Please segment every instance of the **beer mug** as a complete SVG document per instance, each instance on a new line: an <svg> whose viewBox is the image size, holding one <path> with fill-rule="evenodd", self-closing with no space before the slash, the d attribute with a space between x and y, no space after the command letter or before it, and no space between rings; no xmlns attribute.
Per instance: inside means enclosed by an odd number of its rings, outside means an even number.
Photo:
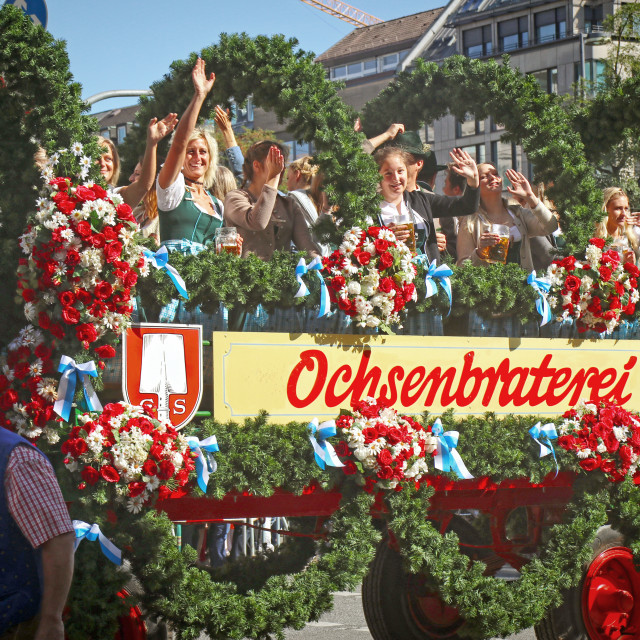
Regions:
<svg viewBox="0 0 640 640"><path fill-rule="evenodd" d="M506 263L507 256L509 245L509 227L506 225L487 223L483 223L481 229L481 233L491 233L496 234L500 237L496 245L480 248L477 252L479 257L491 263Z"/></svg>
<svg viewBox="0 0 640 640"><path fill-rule="evenodd" d="M224 252L240 255L240 248L238 242L238 235L235 227L222 227L215 230L215 249L217 254Z"/></svg>
<svg viewBox="0 0 640 640"><path fill-rule="evenodd" d="M407 247L414 253L416 253L416 242L414 221L412 216L407 213L402 213L395 221L396 227L400 230L409 230L409 238L404 241Z"/></svg>

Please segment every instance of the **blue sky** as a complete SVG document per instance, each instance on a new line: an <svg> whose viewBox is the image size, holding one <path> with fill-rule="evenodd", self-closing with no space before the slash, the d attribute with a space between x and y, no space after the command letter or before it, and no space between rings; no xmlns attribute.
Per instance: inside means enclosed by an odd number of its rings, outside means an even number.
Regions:
<svg viewBox="0 0 640 640"><path fill-rule="evenodd" d="M169 70L170 63L217 41L220 32L246 32L250 35L282 33L287 36L297 38L302 49L320 54L355 28L349 24L309 6L300 0L132 0L48 0L48 30L55 38L66 40L72 75L83 87L83 98L109 89L145 89ZM351 0L347 3L382 19L387 20L445 5L446 0ZM94 107L94 112L134 103L135 97L98 102Z"/></svg>

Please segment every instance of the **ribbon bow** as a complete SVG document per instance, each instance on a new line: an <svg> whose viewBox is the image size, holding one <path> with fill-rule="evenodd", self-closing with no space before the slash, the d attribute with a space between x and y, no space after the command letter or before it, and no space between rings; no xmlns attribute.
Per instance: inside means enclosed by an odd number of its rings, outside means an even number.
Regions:
<svg viewBox="0 0 640 640"><path fill-rule="evenodd" d="M551 283L547 278L536 278L535 271L532 271L527 278L527 282L538 294L538 298L536 301L536 308L542 319L540 326L543 326L552 320L552 313L547 299L547 295L550 291Z"/></svg>
<svg viewBox="0 0 640 640"><path fill-rule="evenodd" d="M196 436L188 436L187 443L192 452L197 454L196 462L197 482L201 490L206 493L210 474L217 470L217 463L212 454L219 451L216 436L211 436L201 441Z"/></svg>
<svg viewBox="0 0 640 640"><path fill-rule="evenodd" d="M89 411L98 411L102 410L102 406L90 381L86 376L97 377L97 373L94 361L78 364L71 358L62 354L59 365L58 372L63 374L60 380L57 392L57 399L54 405L54 411L68 423L78 376L82 380L84 396Z"/></svg>
<svg viewBox="0 0 640 640"><path fill-rule="evenodd" d="M306 274L310 271L315 271L320 281L321 285L320 294L321 298L318 318L322 317L329 313L330 309L330 303L329 294L323 277L320 272L323 267L321 257L316 257L307 265L304 258L300 258L295 270L296 279L300 285L298 290L294 297L303 297L309 295L309 291L306 285L302 280L302 276Z"/></svg>
<svg viewBox="0 0 640 640"><path fill-rule="evenodd" d="M174 284L180 295L187 299L189 298L186 288L185 282L174 267L168 263L169 256L167 247L163 246L154 253L146 249L144 251L144 256L157 268L166 271L169 277Z"/></svg>
<svg viewBox="0 0 640 640"><path fill-rule="evenodd" d="M559 467L553 446L551 440L556 439L558 437L554 423L548 423L542 426L540 421L535 425L529 429L529 433L533 439L540 447L540 459L552 453L556 466L556 477L559 471Z"/></svg>
<svg viewBox="0 0 640 640"><path fill-rule="evenodd" d="M73 520L73 524L76 538L74 547L74 551L77 549L81 541L85 538L90 541L94 541L98 539L103 553L110 561L117 565L122 565L121 550L117 547L102 533L98 524L89 525L88 523L77 520Z"/></svg>
<svg viewBox="0 0 640 640"><path fill-rule="evenodd" d="M315 418L307 425L310 432L309 438L314 450L314 454L316 462L321 469L325 470L327 464L334 467L343 467L344 465L338 458L334 448L326 439L337 434L336 425L334 420L326 421L319 425L317 417Z"/></svg>
<svg viewBox="0 0 640 640"><path fill-rule="evenodd" d="M469 479L474 478L469 472L456 449L459 437L459 432L453 431L443 432L443 428L439 417L434 423L432 427L432 434L437 437L438 441L434 463L435 468L445 472L453 471L462 479Z"/></svg>
<svg viewBox="0 0 640 640"><path fill-rule="evenodd" d="M428 262L428 258L425 254L421 254L414 257L412 261L417 264L422 264L426 271L425 276L426 298L433 296L437 293L437 284L438 282L445 292L449 300L449 311L447 317L450 313L452 304L452 292L451 283L449 278L453 273L451 269L445 263L437 267L435 258L427 267Z"/></svg>

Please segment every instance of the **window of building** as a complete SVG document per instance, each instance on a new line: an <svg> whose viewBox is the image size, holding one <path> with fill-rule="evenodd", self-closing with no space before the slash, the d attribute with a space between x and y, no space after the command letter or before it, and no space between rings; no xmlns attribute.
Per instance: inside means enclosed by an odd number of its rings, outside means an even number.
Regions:
<svg viewBox="0 0 640 640"><path fill-rule="evenodd" d="M334 80L348 80L366 76L396 68L399 62L408 52L408 50L400 54L396 53L366 60L330 68L330 78Z"/></svg>
<svg viewBox="0 0 640 640"><path fill-rule="evenodd" d="M490 121L490 131L492 132L501 131L505 130L505 126L502 124L496 122L493 116L491 116Z"/></svg>
<svg viewBox="0 0 640 640"><path fill-rule="evenodd" d="M463 31L463 49L464 55L472 58L491 55L492 51L491 26L487 25L465 31Z"/></svg>
<svg viewBox="0 0 640 640"><path fill-rule="evenodd" d="M605 62L602 60L585 60L585 78L586 88L589 96L593 96L597 89L599 84L603 81L605 70ZM577 83L580 81L580 74L581 72L579 63L574 63L574 82Z"/></svg>
<svg viewBox="0 0 640 640"><path fill-rule="evenodd" d="M464 121L456 121L456 137L462 137L484 133L485 129L485 124L484 120L478 120L471 114L466 114Z"/></svg>
<svg viewBox="0 0 640 640"><path fill-rule="evenodd" d="M500 51L509 51L528 46L529 42L528 33L528 16L516 18L498 23L498 47Z"/></svg>
<svg viewBox="0 0 640 640"><path fill-rule="evenodd" d="M106 139L110 139L110 133L108 128L101 130L100 133L101 136Z"/></svg>
<svg viewBox="0 0 640 640"><path fill-rule="evenodd" d="M534 72L531 74L536 78L542 89L548 93L558 93L558 70L555 68L546 69Z"/></svg>
<svg viewBox="0 0 640 640"><path fill-rule="evenodd" d="M587 5L584 9L585 32L588 33L601 30L603 19L603 5L591 6Z"/></svg>
<svg viewBox="0 0 640 640"><path fill-rule="evenodd" d="M435 130L433 124L425 124L424 130L421 134L421 137L425 143L429 144L433 144L435 140Z"/></svg>
<svg viewBox="0 0 640 640"><path fill-rule="evenodd" d="M335 80L342 79L346 79L347 69L346 64L341 66L331 68L331 79Z"/></svg>
<svg viewBox="0 0 640 640"><path fill-rule="evenodd" d="M127 134L127 130L126 125L118 125L117 130L117 143L118 145L123 143L125 139Z"/></svg>
<svg viewBox="0 0 640 640"><path fill-rule="evenodd" d="M565 6L553 9L534 14L535 33L536 43L543 43L565 38L567 34L566 11Z"/></svg>
<svg viewBox="0 0 640 640"><path fill-rule="evenodd" d="M485 144L476 144L478 145L473 145L462 147L462 150L468 152L478 165L479 164L485 162Z"/></svg>
<svg viewBox="0 0 640 640"><path fill-rule="evenodd" d="M491 141L491 162L496 168L501 177L505 180L506 172L509 169L513 168L517 170L517 166L516 147L514 143L498 141ZM503 188L507 188L504 184Z"/></svg>

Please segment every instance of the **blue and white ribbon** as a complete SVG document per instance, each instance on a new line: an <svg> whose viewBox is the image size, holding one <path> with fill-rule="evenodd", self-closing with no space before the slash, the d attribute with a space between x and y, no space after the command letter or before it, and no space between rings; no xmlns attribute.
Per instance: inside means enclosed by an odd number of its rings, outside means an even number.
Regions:
<svg viewBox="0 0 640 640"><path fill-rule="evenodd" d="M309 438L314 450L314 454L316 462L321 469L325 471L326 465L337 467L343 467L344 465L338 458L334 448L326 439L337 434L335 420L327 421L319 424L318 419L315 418L307 425L310 432Z"/></svg>
<svg viewBox="0 0 640 640"><path fill-rule="evenodd" d="M540 452L539 457L541 458L551 454L553 457L556 464L556 477L559 471L559 467L554 448L551 440L557 439L558 437L554 423L548 423L542 426L540 421L538 423L529 429L529 433L533 439L540 447Z"/></svg>
<svg viewBox="0 0 640 640"><path fill-rule="evenodd" d="M425 276L426 298L430 297L437 294L437 284L438 282L447 295L449 302L449 311L447 315L450 314L452 303L452 290L449 276L453 274L452 270L445 263L437 267L435 259L427 266L428 258L425 254L421 254L414 257L412 261L417 264L422 264L426 271Z"/></svg>
<svg viewBox="0 0 640 640"><path fill-rule="evenodd" d="M294 297L303 297L309 295L309 291L306 285L302 280L302 276L306 274L310 271L315 271L321 283L320 294L320 306L317 318L325 316L330 310L330 302L328 290L322 274L320 273L323 267L321 257L316 257L307 265L304 258L300 258L299 262L296 267L295 272L296 279L300 285L298 290Z"/></svg>
<svg viewBox="0 0 640 640"><path fill-rule="evenodd" d="M100 545L103 553L110 561L117 565L122 565L121 550L117 547L102 533L98 524L89 525L88 523L77 520L73 520L73 524L76 538L75 540L74 551L77 549L81 541L85 538L90 541L99 540Z"/></svg>
<svg viewBox="0 0 640 640"><path fill-rule="evenodd" d="M546 278L536 278L536 274L533 270L527 278L527 282L538 294L538 298L536 301L536 308L542 319L540 326L543 326L552 320L552 313L547 298L552 283Z"/></svg>
<svg viewBox="0 0 640 640"><path fill-rule="evenodd" d="M202 491L206 493L210 474L214 473L217 469L217 463L212 454L219 451L216 436L211 436L201 441L196 436L190 436L186 438L189 447L197 456L195 464L196 468L198 485Z"/></svg>
<svg viewBox="0 0 640 640"><path fill-rule="evenodd" d="M88 377L97 377L97 373L94 361L78 364L71 358L62 354L59 365L58 372L62 373L57 392L57 399L54 405L54 411L68 423L75 392L78 376L82 380L84 396L89 411L102 411L102 406L93 387Z"/></svg>
<svg viewBox="0 0 640 640"><path fill-rule="evenodd" d="M432 427L432 434L437 437L438 441L434 463L435 468L445 472L453 471L462 479L470 479L474 477L470 474L456 449L459 437L459 432L453 431L443 432L443 428L439 417L434 423Z"/></svg>
<svg viewBox="0 0 640 640"><path fill-rule="evenodd" d="M189 298L186 288L185 282L174 267L168 263L169 256L167 247L163 246L154 253L146 249L144 251L145 256L151 263L155 267L166 271L169 277L174 284L180 295L187 299Z"/></svg>

